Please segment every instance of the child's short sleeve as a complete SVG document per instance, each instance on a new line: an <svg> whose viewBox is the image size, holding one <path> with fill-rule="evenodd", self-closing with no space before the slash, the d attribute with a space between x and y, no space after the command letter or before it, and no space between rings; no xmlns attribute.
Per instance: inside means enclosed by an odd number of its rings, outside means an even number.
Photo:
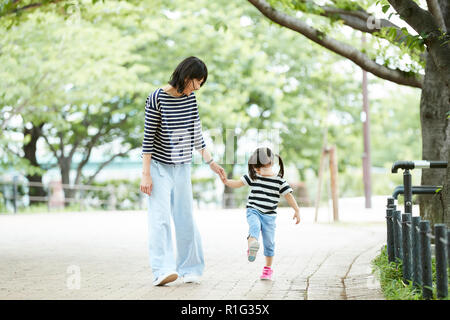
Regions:
<svg viewBox="0 0 450 320"><path fill-rule="evenodd" d="M280 186L280 195L284 196L285 195L291 192L293 192L293 190L290 186L286 181L287 180L282 179L282 184Z"/></svg>
<svg viewBox="0 0 450 320"><path fill-rule="evenodd" d="M250 186L252 183L250 177L246 174L242 176L240 177L242 178L240 178L243 183L248 186Z"/></svg>

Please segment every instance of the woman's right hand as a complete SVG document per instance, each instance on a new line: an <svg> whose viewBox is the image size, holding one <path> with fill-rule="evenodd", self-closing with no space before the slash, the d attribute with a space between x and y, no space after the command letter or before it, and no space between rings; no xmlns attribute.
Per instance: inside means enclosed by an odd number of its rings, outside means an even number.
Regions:
<svg viewBox="0 0 450 320"><path fill-rule="evenodd" d="M140 191L146 194L151 195L153 185L151 175L143 175L141 181L140 187Z"/></svg>

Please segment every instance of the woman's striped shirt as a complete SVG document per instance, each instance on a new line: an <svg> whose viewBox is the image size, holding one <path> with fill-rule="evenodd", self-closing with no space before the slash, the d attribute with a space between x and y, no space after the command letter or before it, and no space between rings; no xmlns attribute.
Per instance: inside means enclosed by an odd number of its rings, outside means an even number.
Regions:
<svg viewBox="0 0 450 320"><path fill-rule="evenodd" d="M184 95L179 97L174 97L168 94L161 88L160 88L149 94L146 100L145 111L145 116L144 137L142 147L142 154L152 154L152 158L166 164L175 164L190 163L192 160L192 149L201 150L206 146L203 138L200 119L195 95L193 91L189 96Z"/></svg>
<svg viewBox="0 0 450 320"><path fill-rule="evenodd" d="M281 197L293 191L289 184L282 178L278 176L264 177L260 175L256 174L256 179L252 180L247 173L240 178L244 184L250 186L250 191L247 202L247 208L254 208L260 211L264 214L276 214L276 210Z"/></svg>

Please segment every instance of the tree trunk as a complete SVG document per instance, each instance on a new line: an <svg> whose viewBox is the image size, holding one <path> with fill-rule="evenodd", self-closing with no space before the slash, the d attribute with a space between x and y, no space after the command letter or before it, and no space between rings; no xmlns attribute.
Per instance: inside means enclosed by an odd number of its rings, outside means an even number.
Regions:
<svg viewBox="0 0 450 320"><path fill-rule="evenodd" d="M450 133L449 121L446 114L449 109L450 103L449 90L445 85L433 61L431 55L427 54L425 75L420 104L420 113L422 132L422 156L423 160L438 160L449 161ZM449 227L449 181L450 177L448 169L422 169L421 185L439 185L444 187L440 194L419 197L420 209L420 214L423 219L429 220L432 227L437 223L446 223Z"/></svg>
<svg viewBox="0 0 450 320"><path fill-rule="evenodd" d="M443 221L447 226L447 228L450 228L450 165L449 165L447 166L446 177L446 181L444 182L444 186L442 191L443 201L444 210L445 214L444 213ZM450 164L450 149L448 152L447 159L448 163Z"/></svg>
<svg viewBox="0 0 450 320"><path fill-rule="evenodd" d="M37 142L40 137L40 131L44 124L40 124L38 127L34 126L30 129L24 128L23 132L25 136L29 135L31 138L28 143L23 145L24 156L29 162L33 167L40 168L40 166L36 159ZM43 187L39 187L31 186L29 189L29 196L38 197L45 197L46 193ZM29 182L35 182L42 183L42 176L39 174L28 174L26 177ZM30 205L42 202L40 201L30 200Z"/></svg>
<svg viewBox="0 0 450 320"><path fill-rule="evenodd" d="M236 134L236 131L223 128L222 131L222 136L226 136L225 147L225 161L224 166L227 173L227 178L232 180L237 158L237 148L239 139L241 135ZM225 186L224 190L223 199L223 204L224 208L234 208L235 206L234 196L233 192L233 188Z"/></svg>
<svg viewBox="0 0 450 320"><path fill-rule="evenodd" d="M71 159L66 157L62 157L58 160L61 174L62 184L65 185L70 185L70 175ZM75 189L70 189L65 186L64 188L63 186L64 195L65 199L69 199L74 197L75 193ZM71 204L69 202L65 202L65 206L67 206Z"/></svg>
<svg viewBox="0 0 450 320"><path fill-rule="evenodd" d="M235 203L233 195L233 188L231 188L227 186L225 186L224 191L224 208L233 208L235 207ZM233 174L235 165L234 163L230 165L232 170L228 171L227 176L228 179L232 179L233 178Z"/></svg>

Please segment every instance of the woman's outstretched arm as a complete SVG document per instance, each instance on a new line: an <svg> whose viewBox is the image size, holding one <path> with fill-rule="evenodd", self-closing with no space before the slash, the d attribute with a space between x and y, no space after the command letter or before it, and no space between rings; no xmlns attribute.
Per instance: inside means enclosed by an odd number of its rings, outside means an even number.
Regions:
<svg viewBox="0 0 450 320"><path fill-rule="evenodd" d="M219 175L220 179L221 179L223 183L225 178L226 180L226 174L224 169L218 164L214 161L211 155L207 149L205 148L199 150L198 151L201 155L204 161L204 162L209 163L210 169L214 172Z"/></svg>

